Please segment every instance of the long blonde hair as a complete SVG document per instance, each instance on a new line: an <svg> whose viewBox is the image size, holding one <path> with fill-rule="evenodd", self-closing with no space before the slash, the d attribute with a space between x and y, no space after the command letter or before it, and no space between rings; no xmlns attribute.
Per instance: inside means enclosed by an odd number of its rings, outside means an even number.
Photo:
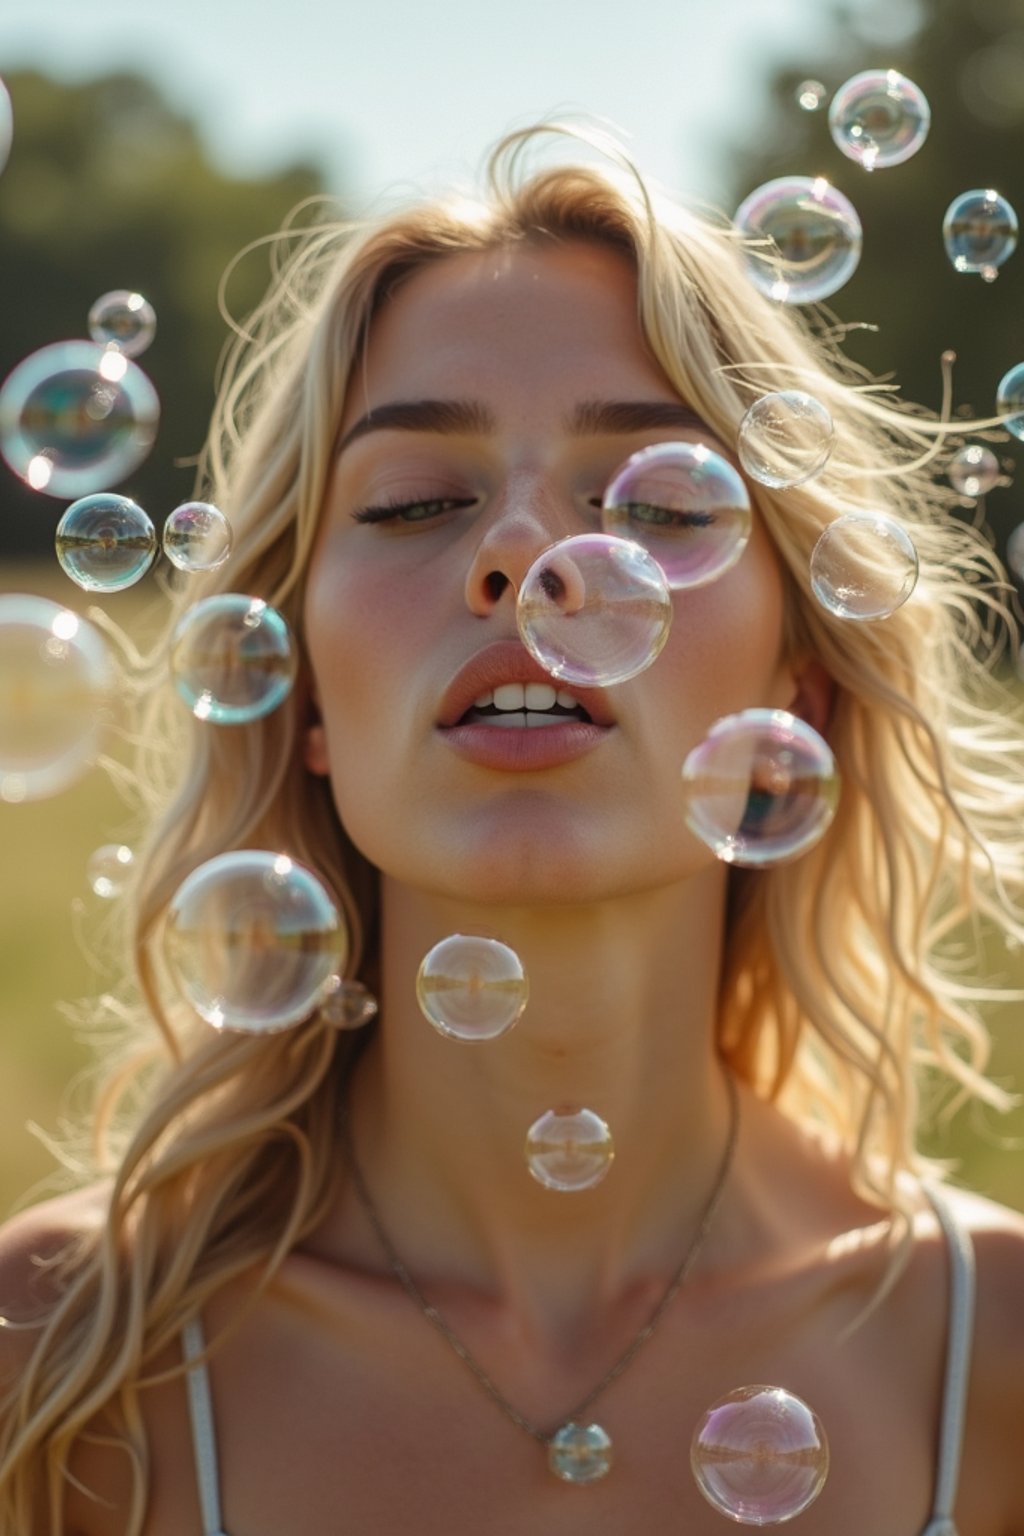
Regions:
<svg viewBox="0 0 1024 1536"><path fill-rule="evenodd" d="M617 147L604 145L612 164L529 164L544 135L577 131L550 124L511 135L494 150L483 195L434 199L365 224L317 227L288 242L273 291L230 348L199 487L231 517L235 544L227 567L173 594L170 625L200 596L227 589L258 595L282 611L301 643L304 583L345 398L375 312L410 274L450 253L528 242L594 241L625 253L637 270L640 328L666 377L722 441L733 442L746 407L770 389L806 388L829 408L837 427L837 450L820 478L791 490L756 489L757 503L784 566L789 646L819 658L837 685L829 736L844 784L839 813L823 842L798 862L733 877L721 990L720 1048L735 1072L795 1116L829 1129L850 1156L854 1186L880 1204L895 1204L897 1176L912 1167L921 1072L938 1074L961 1093L1001 1100L983 1076L988 1041L976 1009L985 996L943 957L981 919L1018 933L1024 737L995 671L1011 625L1000 598L1002 573L984 537L955 517L929 461L943 442L943 427L874 390L804 318L761 297L749 280L739 239L729 227L685 212L650 190ZM5 1532L33 1528L31 1492L45 1476L56 1533L71 1449L104 1404L131 1452L135 1493L125 1530L141 1531L149 1484L138 1386L206 1300L232 1277L256 1272L264 1281L318 1220L336 1187L339 1093L352 1044L316 1015L284 1036L219 1036L170 1008L159 943L169 901L185 874L213 854L247 845L285 851L316 869L336 893L350 929L349 974L375 984L378 879L340 827L326 784L306 774L297 742L309 719L305 662L291 699L273 716L228 730L197 724L167 690L147 687L138 773L157 804L130 905L135 994L130 1040L95 1108L94 1170L110 1178L109 1211L103 1231L68 1248L54 1306L4 1426L0 1508ZM832 617L812 599L807 567L817 537L840 513L865 510L895 514L917 543L922 573L915 597L879 625Z"/></svg>

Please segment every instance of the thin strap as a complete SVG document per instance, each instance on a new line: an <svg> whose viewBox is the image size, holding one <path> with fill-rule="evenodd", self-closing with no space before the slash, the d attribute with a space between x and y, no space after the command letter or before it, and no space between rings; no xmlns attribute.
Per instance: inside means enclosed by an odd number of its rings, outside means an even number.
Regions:
<svg viewBox="0 0 1024 1536"><path fill-rule="evenodd" d="M205 1340L201 1322L198 1316L187 1321L182 1331L183 1352L188 1366L187 1385L195 1464L204 1536L227 1536L222 1527L217 1452L208 1369L204 1358Z"/></svg>
<svg viewBox="0 0 1024 1536"><path fill-rule="evenodd" d="M954 1215L947 1199L933 1184L925 1183L924 1188L942 1228L946 1241L949 1263L950 1307L937 1469L932 1517L922 1536L958 1536L953 1515L960 1473L975 1307L975 1256L971 1237Z"/></svg>

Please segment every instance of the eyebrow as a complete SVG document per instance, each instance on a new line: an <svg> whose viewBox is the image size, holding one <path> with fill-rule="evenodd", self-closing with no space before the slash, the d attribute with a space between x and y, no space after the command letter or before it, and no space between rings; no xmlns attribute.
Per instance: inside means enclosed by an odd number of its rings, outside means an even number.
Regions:
<svg viewBox="0 0 1024 1536"><path fill-rule="evenodd" d="M355 422L342 438L337 449L339 456L354 441L374 431L395 430L451 435L462 434L489 435L497 431L497 420L493 412L478 401L423 399L393 402L376 407ZM617 401L592 399L579 402L565 421L566 431L573 436L592 436L622 434L675 427L708 431L707 425L697 413L679 401Z"/></svg>

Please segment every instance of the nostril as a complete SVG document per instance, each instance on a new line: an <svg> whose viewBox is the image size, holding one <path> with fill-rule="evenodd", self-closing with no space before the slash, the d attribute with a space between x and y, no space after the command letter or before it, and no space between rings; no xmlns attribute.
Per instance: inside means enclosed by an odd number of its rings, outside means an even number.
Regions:
<svg viewBox="0 0 1024 1536"><path fill-rule="evenodd" d="M486 576L484 584L489 598L493 601L498 601L510 584L508 578L502 573L498 571L492 571Z"/></svg>

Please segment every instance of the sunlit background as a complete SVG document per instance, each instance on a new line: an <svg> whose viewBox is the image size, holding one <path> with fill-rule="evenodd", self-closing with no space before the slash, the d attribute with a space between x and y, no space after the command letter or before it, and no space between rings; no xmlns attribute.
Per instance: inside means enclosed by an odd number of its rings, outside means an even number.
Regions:
<svg viewBox="0 0 1024 1536"><path fill-rule="evenodd" d="M855 278L829 302L838 319L855 326L846 346L872 373L894 378L909 398L938 406L940 353L956 350L955 406L963 421L992 412L997 380L1024 357L1024 253L1017 254L992 286L953 272L941 245L942 212L958 191L991 185L1024 209L1024 15L1019 0L631 0L449 0L432 8L413 0L379 0L367 7L299 0L178 0L172 8L102 0L19 0L0 9L0 70L14 101L14 147L0 182L0 377L42 344L84 334L86 313L99 292L120 287L142 290L158 310L158 338L144 362L162 397L163 421L155 451L122 487L159 520L189 493L226 328L218 310L218 285L235 252L275 228L302 200L327 194L345 214L358 214L453 180L473 181L487 146L509 129L545 115L585 113L614 125L643 169L678 193L730 213L757 184L786 172L827 175L855 202L865 227L865 255ZM0 1207L46 1173L52 1159L25 1122L59 1130L64 1086L89 1056L56 1002L103 990L112 978L85 954L98 914L84 874L91 850L130 832L129 815L101 774L93 773L70 793L0 810ZM925 89L934 113L929 142L911 162L869 177L834 149L823 112L799 107L798 83L815 78L828 94L860 68L899 67ZM90 600L58 571L51 550L63 502L31 492L0 464L0 589L45 592L79 608ZM928 1144L961 1160L964 1180L1024 1208L1024 1118L966 1115ZM1024 1080L1021 1009L998 1014L997 1076ZM229 309L244 315L267 282L266 254L258 252L241 263L225 290ZM992 493L984 512L1001 547L1024 518L1020 492L1010 484ZM145 625L156 596L146 584L102 601L127 629ZM992 954L991 972L1023 971L1018 955ZM1017 442L999 444L1006 480L1013 480Z"/></svg>

